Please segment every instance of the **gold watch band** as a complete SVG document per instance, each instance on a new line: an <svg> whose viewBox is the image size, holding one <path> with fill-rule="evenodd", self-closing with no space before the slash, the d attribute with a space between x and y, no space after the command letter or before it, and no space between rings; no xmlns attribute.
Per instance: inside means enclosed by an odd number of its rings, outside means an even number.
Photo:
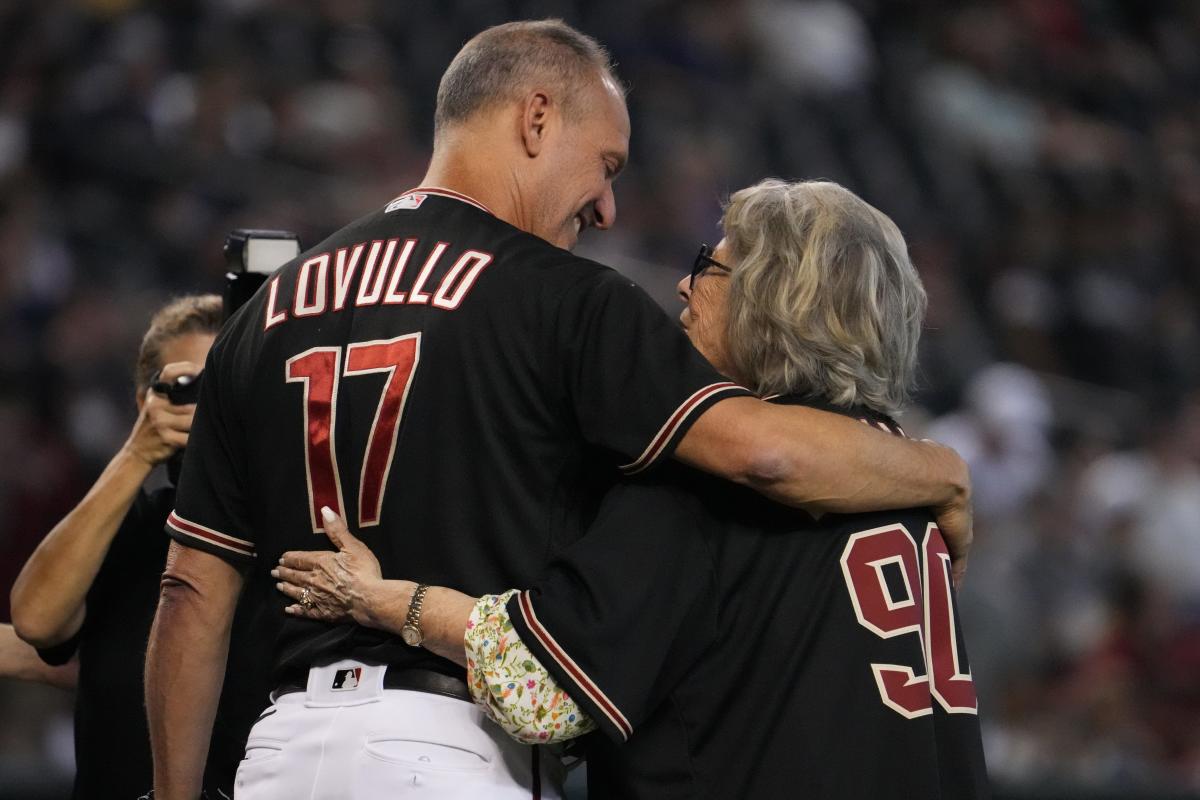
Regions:
<svg viewBox="0 0 1200 800"><path fill-rule="evenodd" d="M425 584L418 584L411 599L402 632L404 641L412 646L419 646L423 638L420 628L420 623L424 597L430 586Z"/></svg>

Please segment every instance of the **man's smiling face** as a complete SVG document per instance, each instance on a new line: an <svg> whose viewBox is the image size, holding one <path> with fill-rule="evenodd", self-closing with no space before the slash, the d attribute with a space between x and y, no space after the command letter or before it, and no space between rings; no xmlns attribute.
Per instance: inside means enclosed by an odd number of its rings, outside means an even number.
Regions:
<svg viewBox="0 0 1200 800"><path fill-rule="evenodd" d="M612 226L616 218L616 206L612 185L628 158L630 123L623 94L611 77L605 75L591 82L576 100L578 109L574 119L564 120L554 143L546 154L549 158L543 175L541 196L530 200L535 209L531 232L563 249L573 249L583 229L594 227L604 230Z"/></svg>

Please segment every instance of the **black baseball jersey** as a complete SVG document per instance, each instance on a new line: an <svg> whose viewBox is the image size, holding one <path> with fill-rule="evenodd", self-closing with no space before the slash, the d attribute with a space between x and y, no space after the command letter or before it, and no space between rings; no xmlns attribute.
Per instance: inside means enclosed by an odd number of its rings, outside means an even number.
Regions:
<svg viewBox="0 0 1200 800"><path fill-rule="evenodd" d="M534 587L514 595L507 607L520 638L600 726L589 742L589 798L717 798L754 797L869 798L980 798L988 795L975 693L958 620L945 543L926 509L814 517L773 504L749 491L674 465L646 478L624 481L606 497L589 534L561 554ZM880 418L862 414L864 422L887 426Z"/></svg>
<svg viewBox="0 0 1200 800"><path fill-rule="evenodd" d="M643 291L614 271L566 252L499 220L472 199L439 189L417 189L347 227L281 269L230 321L210 352L170 530L176 541L266 573L286 550L328 548L319 511L324 505L339 511L380 560L385 577L402 577L481 593L498 585L530 584L552 553L583 533L601 494L619 473L642 471L668 455L697 416L720 398L749 393L715 374L674 323ZM461 669L384 633L348 624L337 626L285 617L280 594L276 669L288 677L313 664L344 658L427 667L461 675Z"/></svg>

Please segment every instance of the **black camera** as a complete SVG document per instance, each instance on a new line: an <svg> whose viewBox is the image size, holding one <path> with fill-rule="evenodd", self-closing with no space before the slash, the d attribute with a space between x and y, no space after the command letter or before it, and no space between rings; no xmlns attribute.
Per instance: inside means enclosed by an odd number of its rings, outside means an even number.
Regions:
<svg viewBox="0 0 1200 800"><path fill-rule="evenodd" d="M200 383L203 372L193 375L180 375L173 384L161 381L157 373L152 384L152 389L157 393L164 395L172 405L183 405L195 403L198 399Z"/></svg>

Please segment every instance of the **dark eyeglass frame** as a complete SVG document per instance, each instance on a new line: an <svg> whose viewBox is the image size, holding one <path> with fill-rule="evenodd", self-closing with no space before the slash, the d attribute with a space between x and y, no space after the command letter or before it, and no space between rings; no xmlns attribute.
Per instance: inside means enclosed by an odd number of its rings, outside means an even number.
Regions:
<svg viewBox="0 0 1200 800"><path fill-rule="evenodd" d="M701 244L700 249L692 267L690 275L689 289L694 288L694 283L697 277L710 267L714 267L728 273L732 273L732 268L712 258L713 249L708 244Z"/></svg>

